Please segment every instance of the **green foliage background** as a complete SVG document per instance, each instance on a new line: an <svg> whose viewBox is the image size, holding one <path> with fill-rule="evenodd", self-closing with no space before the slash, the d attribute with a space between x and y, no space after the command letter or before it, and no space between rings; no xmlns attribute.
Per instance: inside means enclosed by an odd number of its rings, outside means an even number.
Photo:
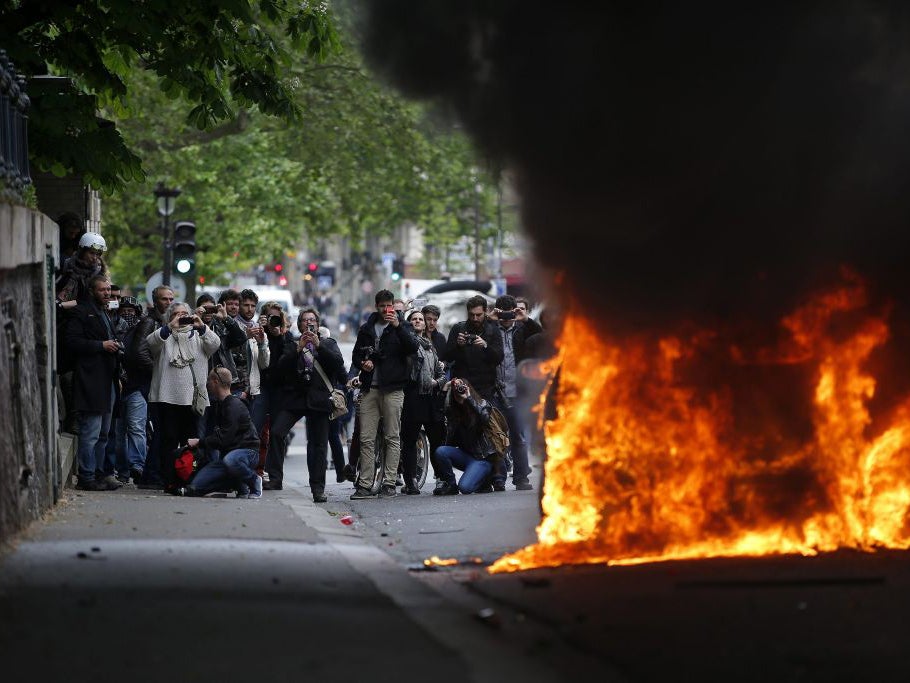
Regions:
<svg viewBox="0 0 910 683"><path fill-rule="evenodd" d="M111 247L110 263L119 281L136 284L160 267L161 237L152 189L159 180L182 189L174 219L191 218L197 223L198 273L208 280L271 260L301 242L335 235L351 237L356 244L367 234L386 234L406 220L421 226L429 242L441 250L474 230L474 210L479 209L485 235L494 230L496 174L485 169L465 136L441 113L401 99L367 71L357 50L356 6L279 0L197 0L177 6L166 0L46 0L42 3L0 0L0 41L24 72L59 74L73 78L77 93L53 92L37 97L31 119L31 153L37 167L60 174L75 171L108 194L103 203L104 231Z"/></svg>

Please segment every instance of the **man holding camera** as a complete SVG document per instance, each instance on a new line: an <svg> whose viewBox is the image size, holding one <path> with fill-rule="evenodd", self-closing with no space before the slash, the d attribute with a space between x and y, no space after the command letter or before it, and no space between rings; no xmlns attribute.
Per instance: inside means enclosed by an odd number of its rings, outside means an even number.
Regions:
<svg viewBox="0 0 910 683"><path fill-rule="evenodd" d="M273 423L282 406L282 390L283 378L277 367L279 360L289 344L293 344L295 340L289 330L288 322L280 305L276 302L267 302L255 325L247 330L249 335L248 346L250 356L248 365L251 385L257 380L251 411L252 418L257 430L261 435L267 417L271 416ZM266 488L281 490L281 481L268 483ZM252 350L254 342L257 350L255 357ZM261 365L256 359L265 359Z"/></svg>
<svg viewBox="0 0 910 683"><path fill-rule="evenodd" d="M417 352L418 344L409 326L394 308L394 295L388 290L380 290L375 297L376 310L359 329L352 358L352 366L361 369L361 400L359 408L360 434L359 478L352 500L376 497L370 491L375 472L375 445L381 416L383 427L385 453L383 480L379 493L380 497L393 497L397 494L395 485L400 457L400 423L405 389L409 375L407 358Z"/></svg>
<svg viewBox="0 0 910 683"><path fill-rule="evenodd" d="M329 431L329 417L332 410L331 389L320 374L320 369L329 379L344 374L344 360L335 340L319 333L320 320L315 308L305 308L300 311L297 323L301 336L298 340L287 341L277 367L278 372L285 379L286 389L280 409L273 415L267 469L269 476L265 489L282 489L283 463L287 452L289 432L302 417L306 417L307 459L310 486L314 502L326 502L325 485Z"/></svg>
<svg viewBox="0 0 910 683"><path fill-rule="evenodd" d="M527 339L541 332L540 325L528 317L527 309L518 307L516 299L508 294L498 297L488 318L497 322L502 341L503 353L503 360L497 369L497 377L498 389L493 403L504 415L508 424L511 453L513 464L513 483L517 490L531 490L532 486L528 479L530 472L526 432L518 404L518 387L517 366L526 356L526 343ZM494 472L493 483L494 489L499 491L504 490L506 471Z"/></svg>
<svg viewBox="0 0 910 683"><path fill-rule="evenodd" d="M486 400L492 403L497 385L497 368L503 359L502 338L495 323L487 319L487 300L482 296L476 295L466 301L467 320L455 324L450 331L445 350L441 357L442 361L451 363L451 377L467 379L478 394Z"/></svg>
<svg viewBox="0 0 910 683"><path fill-rule="evenodd" d="M113 476L103 476L105 456L113 409L116 399L116 382L119 371L119 358L123 346L117 339L114 327L107 311L110 298L110 284L105 275L95 275L88 280L90 298L79 303L73 311L66 328L66 344L75 361L74 394L74 407L78 414L78 489L92 491L106 491L118 489L120 485Z"/></svg>

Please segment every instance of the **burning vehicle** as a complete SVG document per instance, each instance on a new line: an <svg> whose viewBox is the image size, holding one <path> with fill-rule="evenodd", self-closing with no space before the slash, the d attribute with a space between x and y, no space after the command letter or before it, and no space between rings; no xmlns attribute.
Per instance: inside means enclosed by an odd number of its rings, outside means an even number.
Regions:
<svg viewBox="0 0 910 683"><path fill-rule="evenodd" d="M559 349L560 378L555 419L546 422L548 455L539 542L495 563L493 572L572 563L631 563L680 558L910 548L910 90L910 10L898 2L796 3L743 7L736 3L641 5L502 1L495 3L374 3L367 33L371 57L404 91L452 107L488 155L512 171L522 198L522 217L539 262L554 272L551 286L567 304Z"/></svg>

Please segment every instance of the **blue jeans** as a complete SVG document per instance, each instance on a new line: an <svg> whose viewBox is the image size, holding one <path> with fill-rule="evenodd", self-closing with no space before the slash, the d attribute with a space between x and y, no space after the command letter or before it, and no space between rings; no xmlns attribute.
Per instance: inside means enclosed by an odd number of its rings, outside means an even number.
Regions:
<svg viewBox="0 0 910 683"><path fill-rule="evenodd" d="M263 384L260 393L254 397L251 397L252 402L251 413L251 419L257 431L257 434L261 434L265 421L267 415L271 414L273 423L277 417L278 407L276 406L274 411L271 404L273 392L277 395L278 392Z"/></svg>
<svg viewBox="0 0 910 683"><path fill-rule="evenodd" d="M148 403L140 390L136 389L122 396L122 416L118 423L118 437L123 444L122 448L125 458L126 472L118 465L118 470L123 474L127 473L131 468L141 471L145 469L147 450L146 427L148 412Z"/></svg>
<svg viewBox="0 0 910 683"><path fill-rule="evenodd" d="M193 478L190 485L194 492L200 495L226 488L240 489L242 485L251 486L256 476L256 470L259 460L258 450L252 449L235 449L227 453L222 459L207 463Z"/></svg>
<svg viewBox="0 0 910 683"><path fill-rule="evenodd" d="M104 472L108 437L110 431L112 412L88 412L80 411L78 415L78 448L77 452L78 466L78 476L81 481L94 481L96 471ZM114 389L112 384L111 389L111 407L114 401Z"/></svg>
<svg viewBox="0 0 910 683"><path fill-rule="evenodd" d="M501 411L508 424L511 457L513 462L513 469L512 473L513 483L527 482L531 471L528 454L528 443L527 432L521 409L517 405L516 399L509 399L510 404L507 408L499 401L495 402L496 407ZM501 481L505 482L505 472L502 472Z"/></svg>
<svg viewBox="0 0 910 683"><path fill-rule="evenodd" d="M451 484L455 482L453 467L464 472L458 482L458 487L461 493L468 494L475 492L489 479L493 469L492 464L485 460L478 460L468 453L457 447L451 446L440 446L435 452L437 473L440 478Z"/></svg>

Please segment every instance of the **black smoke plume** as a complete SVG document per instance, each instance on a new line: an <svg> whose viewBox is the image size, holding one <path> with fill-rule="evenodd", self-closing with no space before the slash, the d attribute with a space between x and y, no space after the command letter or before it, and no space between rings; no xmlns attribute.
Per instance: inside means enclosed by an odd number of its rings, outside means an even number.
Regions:
<svg viewBox="0 0 910 683"><path fill-rule="evenodd" d="M611 331L664 327L671 321L775 320L795 306L806 292L837 277L839 267L849 265L867 279L875 299L908 302L910 231L910 9L898 2L731 3L618 3L440 0L429 2L379 0L367 3L366 46L371 63L408 94L449 104L490 157L514 170L523 202L523 222L534 243L537 260L565 273L565 293Z"/></svg>

